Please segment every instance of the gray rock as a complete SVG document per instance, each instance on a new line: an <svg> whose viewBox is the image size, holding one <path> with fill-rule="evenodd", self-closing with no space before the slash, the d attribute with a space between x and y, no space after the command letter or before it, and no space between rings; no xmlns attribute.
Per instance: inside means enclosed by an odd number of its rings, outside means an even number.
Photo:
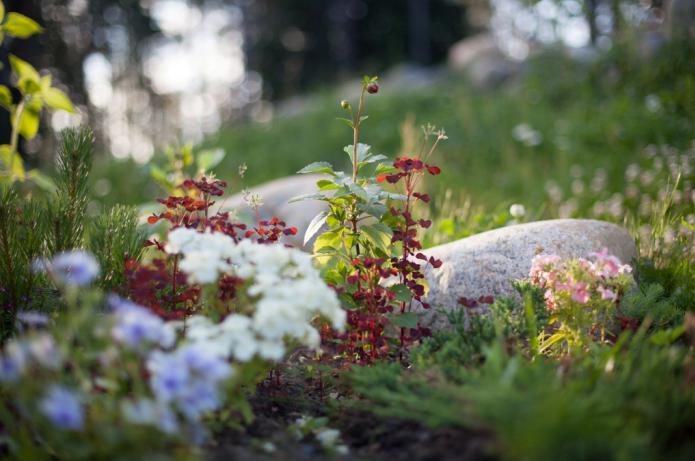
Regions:
<svg viewBox="0 0 695 461"><path fill-rule="evenodd" d="M522 68L521 64L510 59L499 49L492 34L488 33L483 33L465 39L453 45L449 51L448 66L455 71L466 73L475 87L489 89L498 87L502 84L518 74Z"/></svg>
<svg viewBox="0 0 695 461"><path fill-rule="evenodd" d="M310 200L288 203L293 198L300 195L314 193L316 189L316 181L322 177L318 175L297 175L277 179L249 189L249 191L262 195L263 204L259 210L262 220L275 216L285 221L289 227L294 226L298 228L297 235L285 238L286 242L298 248L303 248L303 239L306 230L313 217L325 209L325 202ZM222 206L222 210L234 210L238 212L242 221L252 225L256 220L253 210L244 202L243 194L239 193L225 199ZM312 243L308 241L307 247L310 251Z"/></svg>
<svg viewBox="0 0 695 461"><path fill-rule="evenodd" d="M437 310L441 308L449 310L459 308L458 301L461 297L474 298L485 295L502 296L516 295L510 282L527 277L532 259L537 254L556 254L564 258L585 257L590 253L606 248L627 264L637 257L637 250L633 239L625 229L610 223L594 220L559 219L516 225L490 231L425 250L424 254L443 260L443 265L437 269L427 268L426 275L430 288L426 301L433 307L429 310L419 309L422 323L433 328L442 328L448 324L446 316Z"/></svg>

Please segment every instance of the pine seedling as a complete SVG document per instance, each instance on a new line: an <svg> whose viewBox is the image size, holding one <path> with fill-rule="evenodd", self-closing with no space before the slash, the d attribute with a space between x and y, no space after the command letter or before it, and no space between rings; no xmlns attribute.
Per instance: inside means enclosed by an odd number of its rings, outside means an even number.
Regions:
<svg viewBox="0 0 695 461"><path fill-rule="evenodd" d="M142 230L138 228L138 215L135 207L118 205L98 217L91 226L89 238L89 247L91 252L96 255L102 270L101 286L107 291L126 284L124 268L126 260L138 261L142 254L145 235Z"/></svg>
<svg viewBox="0 0 695 461"><path fill-rule="evenodd" d="M88 198L88 179L92 164L93 150L93 132L87 128L69 129L61 131L61 142L58 152L56 186L56 194L52 205L49 209L51 230L48 242L48 253L53 254L70 249L82 247L84 242L84 219Z"/></svg>

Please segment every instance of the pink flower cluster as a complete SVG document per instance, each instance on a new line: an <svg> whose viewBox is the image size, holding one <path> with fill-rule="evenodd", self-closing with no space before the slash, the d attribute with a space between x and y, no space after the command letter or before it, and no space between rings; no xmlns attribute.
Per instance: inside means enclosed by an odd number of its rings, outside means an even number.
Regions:
<svg viewBox="0 0 695 461"><path fill-rule="evenodd" d="M632 270L631 266L622 263L618 257L611 255L605 247L601 252L590 253L589 259L581 258L563 261L558 255L538 255L533 258L530 273L531 284L545 290L544 297L546 305L550 311L563 307L564 303L571 302L586 306L592 299L614 303L618 301L625 288L632 280L631 274Z"/></svg>

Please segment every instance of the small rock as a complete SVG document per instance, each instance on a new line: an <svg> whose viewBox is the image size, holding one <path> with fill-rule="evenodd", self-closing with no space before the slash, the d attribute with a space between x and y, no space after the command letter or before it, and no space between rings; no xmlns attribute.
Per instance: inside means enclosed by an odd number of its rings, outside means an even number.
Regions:
<svg viewBox="0 0 695 461"><path fill-rule="evenodd" d="M594 220L559 219L515 225L486 232L426 250L424 254L443 260L443 265L438 269L427 268L426 275L430 288L426 301L433 307L428 310L420 309L422 324L437 329L449 324L445 314L437 311L442 308L448 310L459 308L458 301L461 297L476 298L489 295L498 296L517 295L510 282L528 277L532 258L538 254L556 254L564 258L587 257L589 253L605 248L626 263L631 263L637 256L637 250L633 239L625 229L610 223Z"/></svg>
<svg viewBox="0 0 695 461"><path fill-rule="evenodd" d="M313 243L309 241L304 249L303 240L305 232L310 222L315 216L326 208L325 203L317 200L310 200L288 203L293 198L297 196L316 192L316 181L322 177L319 175L298 175L286 177L271 181L249 189L250 192L261 194L263 204L259 209L261 219L268 219L272 217L277 217L285 221L288 227L297 227L298 231L295 236L285 237L284 241L296 247L310 251ZM239 213L241 221L249 225L257 222L253 210L246 204L241 192L223 200L222 210L235 210Z"/></svg>
<svg viewBox="0 0 695 461"><path fill-rule="evenodd" d="M479 88L490 89L496 88L519 73L522 67L520 63L511 60L498 48L494 37L488 33L483 33L465 39L453 45L449 51L448 64L451 69L467 74L474 85Z"/></svg>

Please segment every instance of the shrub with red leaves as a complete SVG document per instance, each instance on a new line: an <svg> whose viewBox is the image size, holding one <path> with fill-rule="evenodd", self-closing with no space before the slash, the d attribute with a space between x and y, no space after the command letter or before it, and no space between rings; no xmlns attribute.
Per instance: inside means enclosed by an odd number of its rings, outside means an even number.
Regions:
<svg viewBox="0 0 695 461"><path fill-rule="evenodd" d="M203 176L197 180L187 179L178 186L177 191L181 195L173 195L157 201L167 209L159 214L154 214L147 219L151 225L163 220L169 224L169 230L181 227L197 229L201 232L219 232L229 236L236 242L245 238L251 238L260 244L278 243L282 236L293 235L298 231L295 227L288 227L285 222L275 217L269 220L262 220L250 229L245 224L232 221L229 212L220 211L211 215L210 209L215 202L210 198L222 196L227 185L226 181L216 180ZM151 248L156 254L147 265L133 261L126 261L125 271L127 283L124 289L132 300L150 308L160 316L170 319L180 319L200 309L200 287L187 283L186 276L178 269L178 256L167 254L164 250L164 244L155 239L145 241L145 246ZM226 313L231 311L237 288L243 283L242 279L229 275L220 278L216 295Z"/></svg>

